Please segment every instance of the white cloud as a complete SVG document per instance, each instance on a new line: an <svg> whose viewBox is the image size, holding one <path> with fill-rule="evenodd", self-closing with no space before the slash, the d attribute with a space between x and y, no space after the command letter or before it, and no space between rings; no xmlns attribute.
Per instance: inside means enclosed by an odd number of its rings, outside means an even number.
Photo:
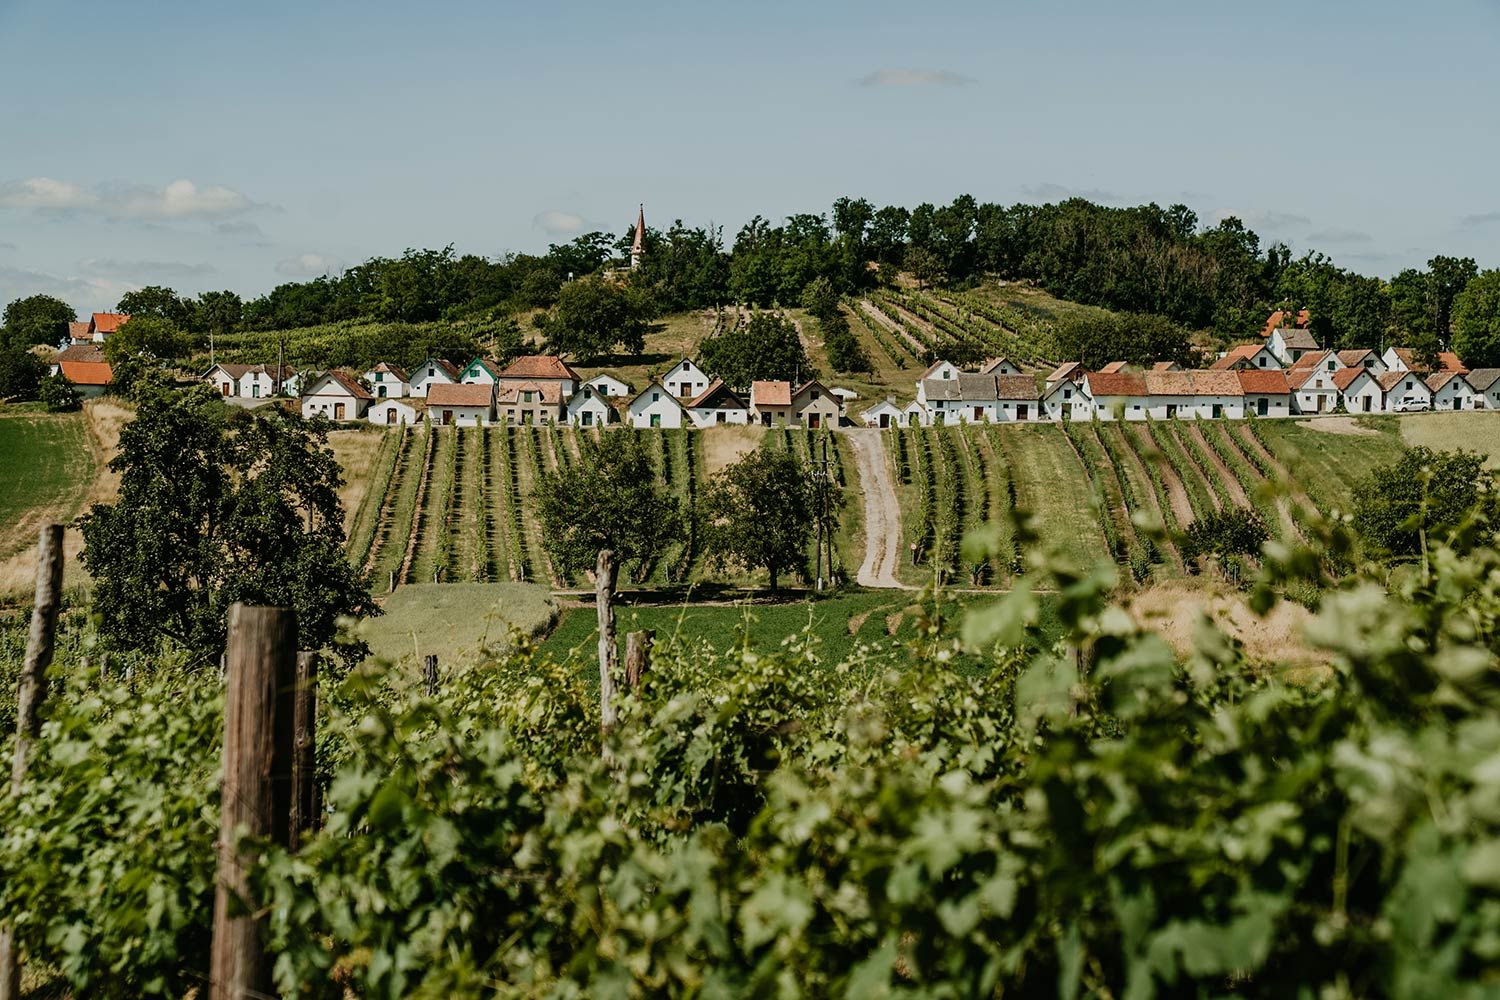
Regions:
<svg viewBox="0 0 1500 1000"><path fill-rule="evenodd" d="M188 263L171 261L127 260L86 258L77 263L82 273L93 276L153 283L206 276L215 272L215 267L206 263Z"/></svg>
<svg viewBox="0 0 1500 1000"><path fill-rule="evenodd" d="M140 287L134 283L98 278L60 275L0 265L0 303L35 294L53 295L69 303L81 314L113 308L123 293Z"/></svg>
<svg viewBox="0 0 1500 1000"><path fill-rule="evenodd" d="M930 86L962 86L976 82L971 78L953 71L913 68L882 68L874 71L856 81L858 85L866 87L887 86L915 87Z"/></svg>
<svg viewBox="0 0 1500 1000"><path fill-rule="evenodd" d="M1263 235L1267 233L1284 233L1289 230L1304 229L1312 224L1312 219L1301 214L1271 210L1254 210L1246 211L1231 209L1222 209L1213 214L1214 222L1218 224L1230 217L1236 217L1249 228Z"/></svg>
<svg viewBox="0 0 1500 1000"><path fill-rule="evenodd" d="M586 220L580 214L556 210L546 210L535 215L532 221L534 226L553 236L571 236L583 232L587 226Z"/></svg>
<svg viewBox="0 0 1500 1000"><path fill-rule="evenodd" d="M336 275L342 273L345 265L341 259L330 255L314 253L306 253L279 261L275 266L276 273L292 277L309 278L324 275Z"/></svg>
<svg viewBox="0 0 1500 1000"><path fill-rule="evenodd" d="M43 176L0 184L0 207L51 212L89 213L111 218L150 220L210 219L236 216L263 207L241 193L219 185L200 186L189 179L174 180L162 187L141 184L103 185L87 188L71 182Z"/></svg>
<svg viewBox="0 0 1500 1000"><path fill-rule="evenodd" d="M1458 224L1460 228L1468 229L1485 227L1500 222L1500 211L1492 211L1483 213L1467 215L1461 217Z"/></svg>

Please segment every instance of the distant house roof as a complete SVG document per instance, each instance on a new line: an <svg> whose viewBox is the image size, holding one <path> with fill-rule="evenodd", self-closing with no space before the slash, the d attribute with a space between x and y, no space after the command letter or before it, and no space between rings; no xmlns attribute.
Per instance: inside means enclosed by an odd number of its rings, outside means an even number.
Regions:
<svg viewBox="0 0 1500 1000"><path fill-rule="evenodd" d="M745 404L743 400L719 379L714 379L705 390L685 405L690 408L731 409L745 409Z"/></svg>
<svg viewBox="0 0 1500 1000"><path fill-rule="evenodd" d="M979 368L979 374L984 375L995 374L997 369L1006 366L1019 367L1010 362L1008 358L1004 356L1000 356L987 361Z"/></svg>
<svg viewBox="0 0 1500 1000"><path fill-rule="evenodd" d="M1461 373L1450 371L1440 371L1426 375L1423 380L1431 391L1436 392L1451 380L1465 378Z"/></svg>
<svg viewBox="0 0 1500 1000"><path fill-rule="evenodd" d="M685 409L685 404L682 400L666 388L664 384L658 379L652 379L638 394L629 401L626 408L632 408L649 393L654 389L660 392L662 398L651 402L657 402L667 400L680 409Z"/></svg>
<svg viewBox="0 0 1500 1000"><path fill-rule="evenodd" d="M1276 310L1271 313L1266 322L1261 333L1262 337L1269 338L1276 329L1283 328L1290 318L1290 312L1281 310ZM1297 310L1293 326L1305 328L1310 324L1310 312L1306 309Z"/></svg>
<svg viewBox="0 0 1500 1000"><path fill-rule="evenodd" d="M87 320L78 322L70 322L68 325L68 334L70 341L87 341L90 337L90 324Z"/></svg>
<svg viewBox="0 0 1500 1000"><path fill-rule="evenodd" d="M445 406L484 407L490 406L494 399L494 388L489 384L440 383L429 386L426 398L429 408Z"/></svg>
<svg viewBox="0 0 1500 1000"><path fill-rule="evenodd" d="M1318 367L1329 357L1330 352L1321 350L1305 353L1294 360L1291 366L1292 370L1309 369Z"/></svg>
<svg viewBox="0 0 1500 1000"><path fill-rule="evenodd" d="M428 357L411 372L412 379L420 374L423 368L433 366L442 371L451 379L456 381L461 373L461 369L453 363L445 359Z"/></svg>
<svg viewBox="0 0 1500 1000"><path fill-rule="evenodd" d="M840 399L822 383L815 379L809 379L794 389L792 393L793 403L814 389L820 390L825 397L834 400L835 404L841 407L842 403Z"/></svg>
<svg viewBox="0 0 1500 1000"><path fill-rule="evenodd" d="M66 361L81 362L100 362L104 360L104 354L102 349L99 345L92 343L72 345L58 353L55 359L58 363Z"/></svg>
<svg viewBox="0 0 1500 1000"><path fill-rule="evenodd" d="M1267 349L1264 344L1244 344L1233 347L1223 356L1215 360L1210 366L1211 370L1228 370L1239 364L1252 364L1254 356Z"/></svg>
<svg viewBox="0 0 1500 1000"><path fill-rule="evenodd" d="M530 402L540 402L545 405L557 405L561 403L561 386L555 381L544 380L540 381L510 381L497 385L495 399L498 404L515 404L527 402L521 398L523 393L531 392L537 394L537 398ZM607 396L601 395L597 397L609 401Z"/></svg>
<svg viewBox="0 0 1500 1000"><path fill-rule="evenodd" d="M130 315L121 313L102 313L96 312L91 316L90 327L91 332L106 333L116 332L121 325L130 319Z"/></svg>
<svg viewBox="0 0 1500 1000"><path fill-rule="evenodd" d="M494 366L486 359L482 357L476 357L469 362L462 370L462 374L466 374L471 370L477 368L481 369L490 375L491 379L498 379L500 376L495 370Z"/></svg>
<svg viewBox="0 0 1500 1000"><path fill-rule="evenodd" d="M1464 373L1468 370L1456 353L1449 351L1445 351L1438 354L1439 365L1442 370Z"/></svg>
<svg viewBox="0 0 1500 1000"><path fill-rule="evenodd" d="M61 375L71 383L83 386L107 386L113 382L112 367L99 355L98 360L77 360L66 357L69 351L64 351L58 357L57 361Z"/></svg>
<svg viewBox="0 0 1500 1000"><path fill-rule="evenodd" d="M1305 328L1292 328L1282 327L1275 331L1280 333L1284 344L1290 349L1309 350L1317 350L1320 346L1311 331Z"/></svg>
<svg viewBox="0 0 1500 1000"><path fill-rule="evenodd" d="M577 374L557 356L549 355L520 356L498 374L501 379L545 379L582 381Z"/></svg>
<svg viewBox="0 0 1500 1000"><path fill-rule="evenodd" d="M408 381L409 375L405 370L400 367L385 361L380 361L369 370L373 373L376 372L391 374L401 381Z"/></svg>
<svg viewBox="0 0 1500 1000"><path fill-rule="evenodd" d="M1100 372L1104 374L1114 374L1119 373L1125 370L1128 364L1126 361L1114 361L1107 364L1100 369Z"/></svg>
<svg viewBox="0 0 1500 1000"><path fill-rule="evenodd" d="M1412 348L1398 348L1391 349L1397 358L1411 371L1426 371L1433 370L1428 366L1418 362L1415 352ZM1450 351L1438 352L1438 370L1466 373L1467 369L1456 354Z"/></svg>
<svg viewBox="0 0 1500 1000"><path fill-rule="evenodd" d="M1375 380L1385 392L1390 392L1404 380L1411 379L1425 388L1426 384L1423 380L1423 373L1415 371L1392 371L1375 376Z"/></svg>
<svg viewBox="0 0 1500 1000"><path fill-rule="evenodd" d="M947 361L940 359L933 362L933 364L918 376L918 380L927 380L936 371L941 367L950 364Z"/></svg>
<svg viewBox="0 0 1500 1000"><path fill-rule="evenodd" d="M791 406L792 389L788 381L777 380L758 380L752 382L751 391L751 406Z"/></svg>
<svg viewBox="0 0 1500 1000"><path fill-rule="evenodd" d="M1080 362L1067 362L1061 364L1048 375L1046 380L1049 384L1064 379L1081 378L1084 372Z"/></svg>
<svg viewBox="0 0 1500 1000"><path fill-rule="evenodd" d="M224 363L216 363L205 374L205 378L216 369L222 372L232 380L237 380L254 370L257 366L246 364Z"/></svg>
<svg viewBox="0 0 1500 1000"><path fill-rule="evenodd" d="M1351 368L1345 368L1333 373L1332 378L1335 387L1341 391L1346 391L1360 376L1369 376L1368 372L1360 366Z"/></svg>
<svg viewBox="0 0 1500 1000"><path fill-rule="evenodd" d="M1029 401L1038 399L1039 395L1035 379L1031 375L1019 374L993 376L996 386L996 398L1003 400L1018 400Z"/></svg>
<svg viewBox="0 0 1500 1000"><path fill-rule="evenodd" d="M1157 361L1151 367L1150 371L1161 372L1169 372L1182 370L1176 361Z"/></svg>
<svg viewBox="0 0 1500 1000"><path fill-rule="evenodd" d="M1337 351L1336 356L1341 363L1346 366L1362 366L1367 358L1373 357L1378 359L1378 355L1373 350L1367 349L1349 349Z"/></svg>
<svg viewBox="0 0 1500 1000"><path fill-rule="evenodd" d="M1466 377L1471 387L1481 392L1487 392L1500 378L1500 368L1483 368L1470 371Z"/></svg>
<svg viewBox="0 0 1500 1000"><path fill-rule="evenodd" d="M1284 395L1290 393L1290 386L1285 372L1278 370L1249 369L1236 372L1241 391L1245 394L1274 395Z"/></svg>
<svg viewBox="0 0 1500 1000"><path fill-rule="evenodd" d="M1118 372L1106 372L1100 371L1086 376L1092 396L1141 396L1146 394L1145 376L1140 373Z"/></svg>

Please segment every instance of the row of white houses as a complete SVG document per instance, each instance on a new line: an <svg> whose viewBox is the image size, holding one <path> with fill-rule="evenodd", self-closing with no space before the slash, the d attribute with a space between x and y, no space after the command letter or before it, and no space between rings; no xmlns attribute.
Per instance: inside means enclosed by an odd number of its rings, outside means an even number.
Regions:
<svg viewBox="0 0 1500 1000"><path fill-rule="evenodd" d="M947 361L936 362L918 380L915 401L903 407L888 398L862 414L864 424L879 427L1062 420L1233 419L1336 413L1362 414L1500 409L1500 369L1465 370L1453 354L1441 354L1439 371L1420 370L1408 352L1304 351L1286 368L1258 351L1230 352L1231 363L1206 370L1183 370L1167 362L1139 371L1118 362L1092 373L1076 363L1063 364L1039 381L1002 358L988 363L976 373L963 372Z"/></svg>
<svg viewBox="0 0 1500 1000"><path fill-rule="evenodd" d="M202 377L226 397L268 398L278 394L299 395L303 416L320 415L335 421L365 420L380 425L409 424L424 420L440 425L471 426L530 423L598 427L625 425L641 428L700 428L721 425L836 427L842 419L847 391L827 388L815 378L796 386L786 381L755 381L744 394L705 374L691 359L683 358L639 392L608 373L584 379L557 356L539 355L521 357L501 369L480 358L461 368L443 359L429 358L410 372L384 362L359 375L345 370L306 375L282 366L215 364Z"/></svg>

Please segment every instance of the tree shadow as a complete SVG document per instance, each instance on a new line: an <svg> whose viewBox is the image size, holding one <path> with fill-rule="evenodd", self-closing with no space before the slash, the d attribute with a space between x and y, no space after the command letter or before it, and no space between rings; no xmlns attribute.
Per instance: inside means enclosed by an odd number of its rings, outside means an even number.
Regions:
<svg viewBox="0 0 1500 1000"><path fill-rule="evenodd" d="M673 355L667 353L656 352L639 354L617 353L596 355L578 361L579 366L594 367L613 367L651 365L663 365L675 359Z"/></svg>

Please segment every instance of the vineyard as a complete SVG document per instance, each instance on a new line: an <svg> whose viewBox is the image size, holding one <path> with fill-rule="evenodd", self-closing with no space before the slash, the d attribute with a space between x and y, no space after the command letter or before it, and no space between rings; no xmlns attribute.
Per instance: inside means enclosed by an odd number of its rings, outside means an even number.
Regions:
<svg viewBox="0 0 1500 1000"><path fill-rule="evenodd" d="M1106 553L1136 582L1177 579L1190 571L1175 538L1192 523L1235 507L1254 509L1274 540L1290 544L1305 540L1296 510L1349 511L1357 484L1369 469L1395 459L1401 446L1393 427L1355 435L1330 433L1285 421L1072 422L1028 425L961 425L950 428L895 428L882 434L902 510L905 580L913 585L936 580L955 587L1009 586L1023 570L1023 554L1011 534L1009 513L1025 510L1040 547L1083 562ZM987 561L965 560L959 543L966 533L988 522L1000 557Z"/></svg>
<svg viewBox="0 0 1500 1000"><path fill-rule="evenodd" d="M549 557L535 512L534 494L541 476L577 463L581 434L600 432L529 425L503 428L403 428L385 433L371 468L369 489L351 521L348 550L353 561L367 570L379 590L394 584L528 581L563 590L590 585L583 575L563 575ZM705 580L739 583L749 579L723 579L706 564L696 512L705 474L705 433L675 429L648 432L648 446L657 474L684 510L683 539L650 557L631 584L652 587L677 587ZM835 483L857 490L852 456L836 434L783 430L766 433L760 446L787 450L807 462L826 438ZM851 494L835 536L835 563L841 570L858 563L856 547L863 544L862 513L856 494Z"/></svg>

